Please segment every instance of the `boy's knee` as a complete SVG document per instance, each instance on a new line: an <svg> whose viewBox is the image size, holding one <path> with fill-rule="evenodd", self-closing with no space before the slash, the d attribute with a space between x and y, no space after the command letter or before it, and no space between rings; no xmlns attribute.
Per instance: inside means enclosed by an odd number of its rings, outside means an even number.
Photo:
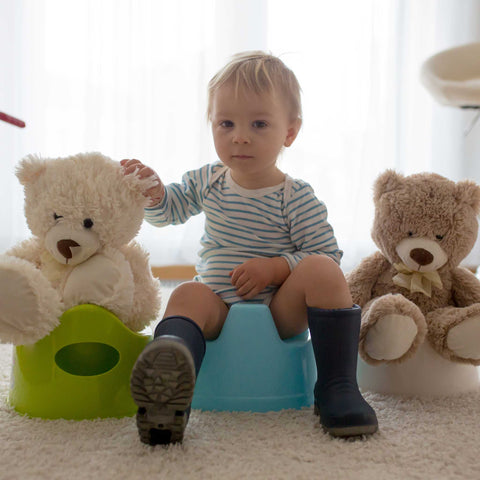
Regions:
<svg viewBox="0 0 480 480"><path fill-rule="evenodd" d="M340 268L336 262L331 258L325 255L312 254L306 257L301 260L297 265L296 269L304 271L314 275L332 274L341 272Z"/></svg>
<svg viewBox="0 0 480 480"><path fill-rule="evenodd" d="M186 282L179 285L173 290L170 296L170 300L186 300L190 302L195 300L200 297L203 297L207 294L213 293L211 289L206 285L200 282L190 281L191 282Z"/></svg>
<svg viewBox="0 0 480 480"><path fill-rule="evenodd" d="M306 289L312 288L316 289L320 288L325 291L330 291L339 292L349 290L343 273L339 265L330 257L323 255L310 255L302 260L297 267L299 270L300 278Z"/></svg>
<svg viewBox="0 0 480 480"><path fill-rule="evenodd" d="M305 300L308 306L312 306L320 308L350 308L352 304L351 295L346 280L340 267L332 258L324 255L312 255L302 260L297 267L303 269L303 274L301 277L301 282L305 290Z"/></svg>
<svg viewBox="0 0 480 480"><path fill-rule="evenodd" d="M176 287L170 296L164 316L178 315L187 317L194 321L202 330L207 339L216 338L220 332L227 314L229 310L219 297L206 285L200 282L191 281L182 284Z"/></svg>

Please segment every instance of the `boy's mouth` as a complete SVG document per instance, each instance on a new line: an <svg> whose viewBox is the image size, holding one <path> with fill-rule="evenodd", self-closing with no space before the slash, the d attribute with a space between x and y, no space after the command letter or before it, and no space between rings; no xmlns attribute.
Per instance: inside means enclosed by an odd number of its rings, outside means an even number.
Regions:
<svg viewBox="0 0 480 480"><path fill-rule="evenodd" d="M232 155L232 158L239 159L249 159L253 158L253 156L245 155Z"/></svg>

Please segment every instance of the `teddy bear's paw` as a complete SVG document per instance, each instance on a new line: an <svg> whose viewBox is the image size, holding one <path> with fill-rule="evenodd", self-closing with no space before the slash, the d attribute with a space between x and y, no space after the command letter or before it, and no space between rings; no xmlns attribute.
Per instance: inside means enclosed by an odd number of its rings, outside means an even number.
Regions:
<svg viewBox="0 0 480 480"><path fill-rule="evenodd" d="M112 249L107 253L94 255L84 262L74 267L65 284L63 292L63 300L67 308L82 303L93 303L104 307L116 314L119 310L124 314L130 310L133 300L134 284L130 266L121 252Z"/></svg>
<svg viewBox="0 0 480 480"><path fill-rule="evenodd" d="M451 328L447 336L447 347L459 357L465 359L480 360L480 316L474 316L464 320L463 322Z"/></svg>
<svg viewBox="0 0 480 480"><path fill-rule="evenodd" d="M399 359L411 349L412 345L418 334L418 327L412 318L408 316L397 314L389 314L378 319L376 323L370 327L366 335L364 343L364 348L367 354L372 358L379 361L389 361Z"/></svg>
<svg viewBox="0 0 480 480"><path fill-rule="evenodd" d="M17 260L8 265L0 265L0 338L2 342L18 345L33 343L47 335L58 323L58 317L61 313L59 298L57 293L51 287L46 279L33 267L21 260Z"/></svg>

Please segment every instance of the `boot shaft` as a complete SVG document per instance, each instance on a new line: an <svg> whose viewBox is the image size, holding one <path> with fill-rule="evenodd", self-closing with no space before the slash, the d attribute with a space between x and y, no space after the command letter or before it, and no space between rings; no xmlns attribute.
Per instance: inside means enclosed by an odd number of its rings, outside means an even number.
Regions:
<svg viewBox="0 0 480 480"><path fill-rule="evenodd" d="M317 366L318 378L317 385L320 389L321 386L337 379L348 379L356 384L356 376L361 309L355 304L352 308L327 310L310 307L308 309L308 320L312 344Z"/></svg>
<svg viewBox="0 0 480 480"><path fill-rule="evenodd" d="M206 350L206 342L202 331L200 328L194 321L187 317L181 316L171 316L163 319L157 326L154 333L154 339L155 339L161 336L170 336L180 338L186 346L187 346L191 353L194 361L196 373L198 375Z"/></svg>

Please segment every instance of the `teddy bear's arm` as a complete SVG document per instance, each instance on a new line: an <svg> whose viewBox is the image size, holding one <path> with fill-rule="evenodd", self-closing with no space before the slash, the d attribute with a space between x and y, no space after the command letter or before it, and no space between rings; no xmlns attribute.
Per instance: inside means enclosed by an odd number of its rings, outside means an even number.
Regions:
<svg viewBox="0 0 480 480"><path fill-rule="evenodd" d="M380 275L388 268L389 264L385 257L379 252L375 252L375 253L363 259L359 265L351 272L346 277L354 303L362 307L373 298L373 289Z"/></svg>
<svg viewBox="0 0 480 480"><path fill-rule="evenodd" d="M134 331L140 331L151 322L156 319L160 309L161 300L160 293L160 282L152 276L148 254L137 242L133 241L126 245L121 247L120 249L129 263L132 271L135 288L134 292L132 312L128 319L125 319L125 324Z"/></svg>
<svg viewBox="0 0 480 480"><path fill-rule="evenodd" d="M9 249L6 253L7 255L23 259L33 264L38 268L40 264L40 257L42 252L42 248L39 239L35 237L32 237L23 241Z"/></svg>
<svg viewBox="0 0 480 480"><path fill-rule="evenodd" d="M475 303L480 303L480 282L475 275L465 268L457 267L452 272L452 289L454 301L456 306L461 307L469 306Z"/></svg>

